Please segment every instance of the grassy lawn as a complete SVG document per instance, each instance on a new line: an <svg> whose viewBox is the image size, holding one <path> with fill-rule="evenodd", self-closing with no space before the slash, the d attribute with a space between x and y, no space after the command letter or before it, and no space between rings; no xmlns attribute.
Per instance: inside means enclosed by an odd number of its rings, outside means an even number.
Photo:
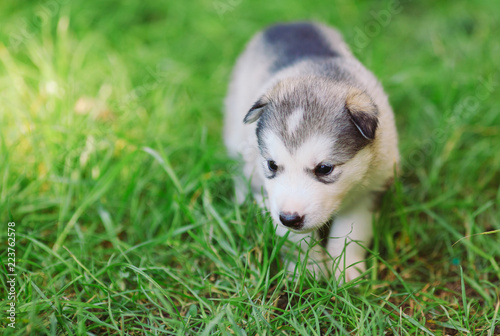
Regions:
<svg viewBox="0 0 500 336"><path fill-rule="evenodd" d="M0 292L0 333L4 335L427 335L500 335L500 71L500 2L492 0L436 2L430 0L401 2L218 0L176 1L119 1L50 0L44 1L0 1L0 226L2 269ZM222 103L235 59L251 36L270 22L312 18L338 27L360 60L381 79L393 105L399 130L404 172L384 198L379 217L374 220L375 236L368 258L369 271L358 281L339 286L334 280L316 282L304 272L284 274L278 249L288 243L275 235L269 218L261 213L250 197L241 206L235 203L231 175L237 173L222 144ZM8 282L8 222L15 222L15 284ZM15 328L9 327L8 310L15 303ZM7 298L13 287L16 301Z"/></svg>

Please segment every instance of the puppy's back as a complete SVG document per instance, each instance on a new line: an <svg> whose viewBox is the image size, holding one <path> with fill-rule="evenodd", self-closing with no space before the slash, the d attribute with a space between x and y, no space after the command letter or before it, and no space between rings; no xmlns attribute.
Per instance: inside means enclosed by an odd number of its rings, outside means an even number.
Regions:
<svg viewBox="0 0 500 336"><path fill-rule="evenodd" d="M277 24L268 28L263 32L262 41L265 45L265 49L275 56L274 60L269 71L272 73L276 72L304 60L314 60L318 61L336 57L349 56L350 54L341 37L336 31L330 28L316 23L301 22Z"/></svg>

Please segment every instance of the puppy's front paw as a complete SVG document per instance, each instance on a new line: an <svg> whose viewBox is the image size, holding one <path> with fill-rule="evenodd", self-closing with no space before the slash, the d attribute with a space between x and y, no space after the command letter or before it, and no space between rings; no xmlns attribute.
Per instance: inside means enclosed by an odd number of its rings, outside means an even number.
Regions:
<svg viewBox="0 0 500 336"><path fill-rule="evenodd" d="M310 261L307 266L307 268L312 276L317 280L324 280L324 279L328 280L330 276L329 270L326 263L322 262Z"/></svg>
<svg viewBox="0 0 500 336"><path fill-rule="evenodd" d="M308 260L307 265L297 264L296 262L290 261L287 262L286 267L287 271L291 274L296 274L304 272L306 270L317 280L323 280L329 278L329 273L328 268L324 262L320 262L313 260Z"/></svg>
<svg viewBox="0 0 500 336"><path fill-rule="evenodd" d="M341 283L348 282L360 277L366 269L366 264L361 257L355 261L353 260L347 261L345 265L342 259L337 263L335 264L334 268L334 272L336 280Z"/></svg>

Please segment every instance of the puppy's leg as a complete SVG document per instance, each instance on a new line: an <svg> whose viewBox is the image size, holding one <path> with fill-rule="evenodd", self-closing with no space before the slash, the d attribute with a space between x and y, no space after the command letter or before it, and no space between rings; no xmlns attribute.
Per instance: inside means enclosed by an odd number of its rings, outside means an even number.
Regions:
<svg viewBox="0 0 500 336"><path fill-rule="evenodd" d="M326 258L323 247L319 243L315 241L316 237L314 232L303 234L298 234L291 232L290 233L287 238L297 246L297 248L291 251L286 250L284 251L286 255L284 260L286 269L291 273L295 272L299 258L302 263L306 262L307 263L306 267L313 275L317 279L324 277L328 278L328 271L325 262ZM289 230L283 227L278 225L276 229L277 234L284 237Z"/></svg>
<svg viewBox="0 0 500 336"><path fill-rule="evenodd" d="M238 204L242 204L245 200L250 190L252 191L254 198L261 207L265 206L264 198L266 195L263 178L260 175L259 167L255 159L256 154L254 154L252 150L247 150L242 152L244 161L238 168L242 169L244 175L237 175L233 177L236 199Z"/></svg>
<svg viewBox="0 0 500 336"><path fill-rule="evenodd" d="M233 179L234 182L235 194L237 202L241 205L245 200L249 190L248 185L245 179L241 176L234 176Z"/></svg>
<svg viewBox="0 0 500 336"><path fill-rule="evenodd" d="M333 259L329 264L329 270L333 269L336 279L341 280L344 278L339 279L345 270L345 280L349 281L357 278L360 274L366 270L365 260L365 250L361 245L369 244L373 235L372 221L373 211L373 198L368 195L347 209L338 214L331 228L327 245L327 252Z"/></svg>

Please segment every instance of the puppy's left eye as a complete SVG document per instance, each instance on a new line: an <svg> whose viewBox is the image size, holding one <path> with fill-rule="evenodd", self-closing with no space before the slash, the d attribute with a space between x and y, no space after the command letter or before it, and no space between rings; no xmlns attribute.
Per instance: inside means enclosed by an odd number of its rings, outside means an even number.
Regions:
<svg viewBox="0 0 500 336"><path fill-rule="evenodd" d="M320 164L319 164L315 167L314 172L316 176L325 176L329 175L333 171L334 167L333 165L326 163L322 163Z"/></svg>
<svg viewBox="0 0 500 336"><path fill-rule="evenodd" d="M276 173L278 169L278 166L275 161L271 160L268 160L267 162L268 168L271 172Z"/></svg>

